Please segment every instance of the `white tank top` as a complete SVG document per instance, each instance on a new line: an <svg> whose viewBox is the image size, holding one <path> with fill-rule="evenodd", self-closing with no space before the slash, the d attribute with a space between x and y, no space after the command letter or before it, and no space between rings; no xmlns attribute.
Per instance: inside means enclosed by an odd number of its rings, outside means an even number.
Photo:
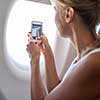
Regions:
<svg viewBox="0 0 100 100"><path fill-rule="evenodd" d="M99 52L100 52L100 48L97 48L93 50L87 54L87 56L94 53Z"/></svg>
<svg viewBox="0 0 100 100"><path fill-rule="evenodd" d="M81 58L83 59L88 56L94 53L100 52L100 48L95 48L97 49L94 49L88 53L84 56ZM75 63L76 62L78 61L76 61L78 57L76 57L73 61L71 65Z"/></svg>
<svg viewBox="0 0 100 100"><path fill-rule="evenodd" d="M64 77L65 77L70 74L74 68L75 64L77 64L77 62L75 63L75 61L76 61L77 57L73 60L72 64L70 66L68 69ZM88 56L94 53L100 52L100 48L93 49L92 51L89 52L88 54L85 55L84 57L81 58L81 59L85 59ZM64 80L65 78L63 78ZM75 63L75 64L74 63Z"/></svg>
<svg viewBox="0 0 100 100"><path fill-rule="evenodd" d="M73 69L74 69L74 65L78 63L73 64L77 58L77 56L70 66L65 75L63 79L64 81L65 79L65 77L70 75ZM86 59L84 58L94 53L100 52L100 48L97 48L91 51L83 57L82 58L82 59ZM96 98L98 99L94 99L96 100L100 100L100 97Z"/></svg>

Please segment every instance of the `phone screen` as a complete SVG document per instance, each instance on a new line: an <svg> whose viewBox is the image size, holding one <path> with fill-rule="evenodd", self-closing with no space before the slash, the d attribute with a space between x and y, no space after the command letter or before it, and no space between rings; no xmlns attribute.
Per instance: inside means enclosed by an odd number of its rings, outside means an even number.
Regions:
<svg viewBox="0 0 100 100"><path fill-rule="evenodd" d="M33 39L37 39L42 33L42 22L36 21L32 21L31 26L31 30Z"/></svg>

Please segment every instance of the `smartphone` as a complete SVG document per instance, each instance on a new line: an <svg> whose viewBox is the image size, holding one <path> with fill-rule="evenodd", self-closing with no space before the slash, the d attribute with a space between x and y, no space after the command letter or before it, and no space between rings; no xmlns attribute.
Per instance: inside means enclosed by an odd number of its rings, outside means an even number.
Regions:
<svg viewBox="0 0 100 100"><path fill-rule="evenodd" d="M40 35L41 37L42 31L43 23L39 21L32 21L31 24L31 30L32 36L34 40L37 40Z"/></svg>

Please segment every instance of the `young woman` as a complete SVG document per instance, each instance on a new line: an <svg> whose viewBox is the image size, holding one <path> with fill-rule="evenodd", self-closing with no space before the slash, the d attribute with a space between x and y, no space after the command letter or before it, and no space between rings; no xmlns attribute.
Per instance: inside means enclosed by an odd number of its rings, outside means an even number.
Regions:
<svg viewBox="0 0 100 100"><path fill-rule="evenodd" d="M31 41L27 46L31 56L31 94L32 100L96 100L100 98L100 47L100 38L96 33L95 28L98 23L99 23L100 13L100 0L56 0L56 7L55 5L56 13L55 20L56 24L61 36L65 37L65 38L69 37L77 52L77 56L69 68L64 77L63 80L60 80L57 74L55 61L54 58L53 54L47 39L43 34L40 38L42 42L38 45ZM48 94L46 94L42 81L40 71L40 67L39 63L40 57L40 52L43 52L45 59L46 79L46 83L48 91Z"/></svg>

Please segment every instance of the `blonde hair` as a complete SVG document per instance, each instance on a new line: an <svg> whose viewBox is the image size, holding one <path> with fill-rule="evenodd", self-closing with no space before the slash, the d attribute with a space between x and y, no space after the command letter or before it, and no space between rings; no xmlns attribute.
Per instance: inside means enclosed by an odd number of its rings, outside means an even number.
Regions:
<svg viewBox="0 0 100 100"><path fill-rule="evenodd" d="M100 21L100 0L57 0L60 2L64 4L64 5L68 5L68 4L74 8L77 13L81 18L84 24L87 25L88 29L93 33L96 32L95 27L96 29L96 25L98 25Z"/></svg>

